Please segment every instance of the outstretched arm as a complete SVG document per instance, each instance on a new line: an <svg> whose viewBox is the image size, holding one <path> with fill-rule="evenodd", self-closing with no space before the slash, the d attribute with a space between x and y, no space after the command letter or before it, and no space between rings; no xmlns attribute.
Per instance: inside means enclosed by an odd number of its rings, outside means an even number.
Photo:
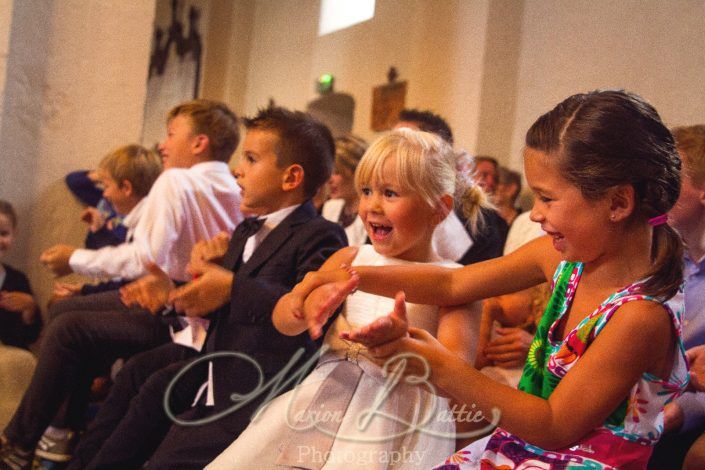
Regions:
<svg viewBox="0 0 705 470"><path fill-rule="evenodd" d="M558 253L554 250L548 237L542 237L531 242L509 255L454 269L428 265L370 267L356 266L355 271L360 279L359 290L389 297L393 297L398 290L404 290L409 301L416 303L445 306L462 305L482 299L520 290L530 287L550 279L560 259Z"/></svg>
<svg viewBox="0 0 705 470"><path fill-rule="evenodd" d="M376 267L356 266L352 272L332 266L330 270L320 271L309 274L301 284L297 286L297 294L303 299L320 286L345 280L355 275L359 278L358 289L378 295L392 297L399 291L405 291L408 301L430 305L451 306L467 304L478 300L524 289L544 282L551 277L560 260L558 253L554 250L548 237L542 237L527 244L509 255L460 268L446 268L424 264L408 266L390 266ZM321 316L331 310L332 305L321 302Z"/></svg>
<svg viewBox="0 0 705 470"><path fill-rule="evenodd" d="M402 352L415 354L425 359L431 372L430 380L443 392L459 402L475 405L486 414L495 407L501 414L500 423L502 427L533 444L548 449L555 449L568 446L602 424L628 395L630 390L644 372L666 377L669 370L669 351L673 350L673 335L664 335L662 331L671 331L670 319L662 307L647 301L635 301L622 306L580 360L561 381L548 399L543 399L495 382L471 367L455 353L445 347L426 331L410 327L408 336L369 350L376 358L385 359ZM418 374L421 369L413 364L420 361L410 361L410 372ZM583 406L587 396L590 400L590 407Z"/></svg>
<svg viewBox="0 0 705 470"><path fill-rule="evenodd" d="M308 273L301 282L296 285L293 290L280 298L274 309L272 316L273 324L280 333L291 336L297 335L308 329L313 339L320 336L322 327L330 316L345 299L350 292L354 290L356 282L350 278L346 271L338 269L343 265L351 263L357 253L357 247L345 247L328 258L318 271ZM342 272L339 278L332 277L328 278L331 282L319 282L323 277L316 277L317 273L334 272Z"/></svg>

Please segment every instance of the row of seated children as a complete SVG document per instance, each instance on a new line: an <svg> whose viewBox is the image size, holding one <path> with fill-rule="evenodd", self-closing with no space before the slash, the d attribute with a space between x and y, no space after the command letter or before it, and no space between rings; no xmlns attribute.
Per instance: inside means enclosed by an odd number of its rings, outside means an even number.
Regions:
<svg viewBox="0 0 705 470"><path fill-rule="evenodd" d="M164 169L143 199L128 212L127 219L134 215L134 225L130 226L127 243L90 250L60 244L42 254L42 261L58 275L73 271L91 277L127 280L136 279L146 273L148 263L155 263L177 282L190 280L186 267L192 246L199 240L211 238L223 230L231 230L243 219L239 209L240 192L227 164L239 141L238 119L224 104L204 100L197 100L177 106L170 112L167 123L167 137L159 146ZM119 357L128 357L139 351L171 341L170 329L161 318L155 317L140 309L129 308L121 303L117 290L103 293L69 298L55 304L50 310L51 321L46 329L33 379L21 403L3 434L3 455L3 460L28 462L44 430L62 407L68 409L68 417L76 421L84 414L87 391L93 376L103 371ZM124 180L117 178L115 198L129 196Z"/></svg>
<svg viewBox="0 0 705 470"><path fill-rule="evenodd" d="M310 202L297 209L291 202L304 200L313 194L298 177L315 177L319 186L325 181L310 161L301 161L301 148L294 147L296 163L286 166L277 163L288 155L277 155L273 129L286 138L287 120L311 119L271 109L245 124L248 128L243 157L235 172L243 191L243 210L268 216L265 222L288 215L249 256L246 239L257 243L262 228L248 238L249 221L237 228L222 266L234 266L235 274L217 266L194 262L191 269L199 279L176 289L165 274L154 269L151 276L122 289L124 300L140 302L156 310L161 306L150 299L169 297L175 309L197 316L217 310L204 352L235 351L251 354L260 364L265 384L284 367L297 347L303 347L307 358L315 347L304 330L280 332L283 326L269 316L277 298L286 292L310 269L309 261L296 268L301 271L293 280L287 269L282 269L282 258L301 261L314 254L319 266L332 240L342 245L342 228L312 217ZM265 396L249 401L245 407L234 411L229 396L234 392L244 394L255 386L259 377L242 361L201 354L186 375L180 379L168 402L174 413L185 410L179 420L205 420L197 430L187 426L173 426L160 406L166 388L192 351L173 343L133 357L121 372L114 389L78 449L75 465L92 467L138 465L151 453L150 468L205 465L248 424L251 415ZM439 137L400 130L377 143L369 153L367 182L374 190L361 189L361 211L374 247L347 249L330 259L328 266L338 266L340 257L351 261L354 256L383 263L439 259L430 244L434 227L452 210L456 183L453 151ZM422 312L431 314L427 307L418 312L419 319L464 354L473 350L469 311L465 308L450 309L439 318L424 320ZM428 465L452 448L452 420L438 423L447 434L433 443L440 450L425 457ZM364 295L356 313L350 312L349 321L357 324L370 314L384 315L390 304L381 305L374 314L367 309ZM409 178L401 169L411 172L412 181L408 186L398 183ZM207 419L228 411L228 415L216 421ZM378 220L380 228L372 231L371 220ZM307 225L300 222L305 208ZM298 137L299 146L306 142L302 135ZM207 386L197 393L204 380ZM415 434L409 444L419 440ZM416 194L423 187L427 193ZM202 295L207 287L208 297Z"/></svg>
<svg viewBox="0 0 705 470"><path fill-rule="evenodd" d="M151 275L123 289L123 300L141 302L156 297L144 293L163 292L158 298L168 298L175 309L197 317L223 306L232 298L230 305L217 311L213 319L206 352L232 351L249 353L263 365L264 378L275 378L287 362L282 357L272 358L285 349L300 346L310 355L315 346L304 332L308 326L312 338L319 338L325 333L329 356L323 355L316 370L305 383L302 405L306 410L307 400L314 407L332 405L335 412L341 404L335 398L342 394L350 404L349 413L334 428L311 432L286 428L283 424L286 417L276 413L286 409L286 400L279 400L261 416L261 420L215 462L215 466L233 467L243 462L258 463L273 459L285 465L300 467L302 458L309 459L317 469L320 454L328 467L349 465L349 456L389 455L402 445L403 449L410 452L423 449L422 456L428 464L439 460L439 455L447 451L453 435L451 427L437 415L427 425L436 431L436 440L429 438L416 428L402 440L373 446L363 442L368 436L353 425L368 398L378 396L377 389L380 385L374 358L385 358L391 351L407 348L426 357L432 366L431 380L460 403L478 402L484 410L497 403L502 405L502 424L518 435L529 435L531 442L546 442L549 447L566 436L554 437L568 429L577 440L589 431L597 413L593 410L570 411L583 418L576 423L540 421L541 426L527 422L520 407L513 402L522 402L522 406L535 408L534 415L542 419L546 406L521 394L512 393L474 374L464 355L471 349L466 345L468 328L462 326L471 314L467 309L451 309L442 315L461 327L450 328L447 340L437 343L421 330L411 328L412 339L397 336L408 328L403 297L398 297L393 304L394 315L373 321L372 327L350 335L342 334L342 338L361 340L369 346L372 359L355 346L338 340L340 329L363 326L392 307L391 303L381 310L371 308L359 292L360 304L354 308L346 307L344 316L320 317L316 307L330 295L329 285L316 289L319 278L301 284L278 304L273 318L259 310L263 298L252 299L252 293L263 284L267 284L267 276L248 272L253 282L243 281L240 271L260 256L272 258L271 252L259 256L261 246L268 245L276 229L262 240L257 240L261 227L249 238L246 233L251 223L240 225L241 236L232 242L224 258L234 264L237 276L212 264L194 263L191 272L199 276L197 280L178 288L171 285L168 274L154 266L149 267ZM642 226L633 220L651 217L651 212L662 213L673 205L678 190L673 191L673 180L678 181L677 166L670 134L662 131L663 126L653 108L633 95L617 92L602 92L572 97L536 123L527 137L527 173L534 188L559 208L541 199L533 215L554 229L554 247L569 259L593 256L597 251L610 252L613 273L626 279L634 274L620 269L616 262L624 253L608 249L614 245L633 256L645 275L650 275L646 282L634 284L634 288L625 290L626 294L657 291L664 299L672 295L674 282L678 276L671 262L677 251L674 244L659 244L660 256L656 260L657 268L650 272L649 250L643 250L647 233L655 232L656 241L673 240L674 233L663 226L663 217L653 217ZM407 131L398 131L385 137L370 149L369 158L373 163L367 177L359 175L362 198L360 210L376 252L382 256L380 265L387 265L391 255L404 261L429 261L435 258L432 242L433 228L452 212L455 177L454 167L449 171L423 171L425 165L454 166L454 159L448 145L444 148L439 138ZM418 264L406 271L356 266L352 278L349 270L338 271L341 261L357 260L366 250L342 250L320 272L323 278L343 279L333 289L348 292L359 280L361 290L371 290L384 295L394 295L400 286L406 286L409 296L434 303L439 300L449 306L525 287L540 281L536 273L541 271L548 280L555 265L574 276L560 275L553 281L562 288L554 290L554 315L545 316L539 324L537 339L545 342L551 322L558 322L563 311L560 307L572 301L570 286L574 286L581 275L585 285L592 286L591 282L604 282L604 275L595 274L580 263L558 263L560 256L550 257L550 240L540 240L499 261L484 263L476 269L471 267L454 271L424 270ZM212 421L213 417L227 412L232 405L229 401L233 392L246 393L257 384L259 377L249 372L241 357L231 354L228 360L217 359L218 355L200 356L178 381L171 391L169 404L179 411L187 408L199 388L203 391L196 396L195 404L177 419L177 425L165 427L166 438L160 443L152 441L151 446L159 446L149 461L149 467L162 468L183 464L194 466L202 465L238 434L263 397L247 403L245 407L218 421ZM570 396L570 386L597 387L598 410L604 409L606 418L621 389L627 397L635 369L650 367L639 385L651 391L654 383L652 375L667 376L671 363L660 361L661 355L666 355L673 342L655 333L664 331L661 323L680 320L670 307L651 302L660 298L633 294L628 300L640 307L629 309L618 303L608 305L611 309L599 309L592 316L619 325L606 331L617 331L634 322L639 308L664 313L660 316L654 313L645 321L650 338L635 345L644 350L644 343L663 345L650 355L645 351L623 351L606 340L591 345L593 350L605 352L615 348L627 358L642 355L652 358L654 364L628 362L610 366L617 372L632 371L624 376L607 375L618 392L581 381L580 376L585 376L598 363L599 353L588 354L581 363L590 364L574 371L570 368L577 359L559 354L574 379L556 384L550 374L542 368L547 359L537 355L532 377L522 380L523 389L538 396L545 380L550 382L549 392L557 396ZM541 134L542 126L562 127L569 140L574 133L587 132L590 137L605 136L605 128L619 123L632 135L630 142L636 155L625 155L615 138L602 142L592 141L593 145L601 149L601 170L614 176L612 165L616 159L635 158L647 160L641 172L626 179L616 191L593 187L589 197L583 194L588 190L584 181L568 182L546 156L557 144L549 138L564 132L547 133L547 138ZM267 197L275 198L278 191L297 190L310 174L302 164L279 165L277 139L284 139L287 134L282 128L272 133L272 123L264 119L264 123L255 118L246 140L244 161L238 166L238 175L244 190L242 208L254 213L268 212ZM125 368L133 373L131 387L135 397L126 416L144 420L149 416L152 423L156 413L168 424L163 411L150 406L143 409L152 411L151 415L140 415L139 403L155 405L182 364L177 367L156 364L166 350L173 354L171 360L184 358L184 348L168 345L136 357ZM595 248L568 225L558 203L565 201L591 208L583 214L583 227L603 243ZM605 224L594 213L596 209L609 220L618 239L632 241L639 234L642 244L630 250L622 243L597 237L597 227ZM587 457L581 454L579 458L620 463L621 456L608 452L618 445L626 448L622 433L606 434L607 452ZM441 336L441 321L433 326L433 314L423 309L410 316L412 325L417 324ZM495 431L490 442L493 457L484 451L484 458L500 457L496 446L511 441L523 446L522 439L502 431ZM635 435L653 437L652 420L642 419L637 427L631 415L619 424L628 424ZM669 384L673 390L683 387L684 363L676 348L674 372ZM645 201L636 200L633 189L640 184L644 184L666 196L666 200L654 200L650 194ZM570 310L569 325L578 323L570 319L590 310L590 296L581 295L577 302L581 306ZM405 384L393 392L399 399L388 412L387 416L409 405L410 401L404 391ZM409 156L414 152L404 151L401 142L405 139L412 142L411 147L428 150L436 158ZM120 440L131 434L141 434L143 426L127 426L129 432L115 433L109 437L120 447ZM448 466L461 462L468 464L473 453L467 451L448 461ZM276 185L263 186L255 183L257 176L278 181ZM145 459L153 449L142 450L141 455L134 455L135 446L126 450L133 453L129 458ZM461 276L437 282L428 281L435 276L439 281L448 272L458 272ZM117 454L102 447L97 456L112 459ZM246 261L249 239L260 244ZM429 403L429 397L421 399L416 394L413 403L423 408ZM380 431L386 436L390 428L380 424L371 428L370 432ZM461 289L443 290L446 282L461 283ZM136 444L150 443L149 437L162 437L159 433L151 432ZM314 184L311 190L298 195L300 200L310 197L318 187ZM262 431L281 437L274 442L262 438ZM548 396L543 396L548 406L563 407L571 404L553 403ZM566 121L566 114L577 113L576 108L586 114ZM567 150L556 157L560 159L575 158L574 154ZM589 112L608 116L596 124ZM446 185L433 185L427 181L433 177L440 178ZM664 400L660 399L649 405L658 412ZM200 428L182 425L195 420L203 422ZM643 462L645 453L633 447L634 454ZM559 280L567 282L568 298L562 301L557 297L566 293L566 288ZM321 439L316 434L335 434L335 439ZM581 453L566 449L566 455L573 459ZM361 257L360 264L377 264L371 259ZM626 312L612 320L612 315L617 308ZM580 324L575 337L581 340L586 332L580 329ZM422 175L419 182L403 171ZM302 425L307 428L309 414L304 412ZM536 456L535 447L528 445L523 448ZM375 347L380 339L391 342L382 347ZM16 449L7 444L3 448L4 454ZM303 436L310 445L297 445ZM551 457L558 462L562 457L555 452ZM425 139L430 139L433 144L419 145ZM260 137L247 144L251 134ZM534 263L542 269L526 269ZM411 393L419 392L418 387L410 386ZM607 336L614 344L616 333ZM661 146L647 145L655 139ZM598 294L606 289L591 287ZM459 374L462 380L448 379ZM271 165L256 165L268 160ZM515 279L506 272L518 273ZM273 303L267 306L267 313L273 308ZM407 166L407 159L416 163ZM292 335L287 343L285 334ZM326 313L331 313L332 308L325 308ZM278 362L279 367L267 367ZM267 192L266 187L278 189ZM573 333L567 335L569 343ZM603 360L602 367L609 370ZM451 434L439 435L450 430ZM669 280L664 274L672 274ZM334 298L343 299L337 293ZM284 390L278 387L276 394ZM432 324L424 323L431 318Z"/></svg>

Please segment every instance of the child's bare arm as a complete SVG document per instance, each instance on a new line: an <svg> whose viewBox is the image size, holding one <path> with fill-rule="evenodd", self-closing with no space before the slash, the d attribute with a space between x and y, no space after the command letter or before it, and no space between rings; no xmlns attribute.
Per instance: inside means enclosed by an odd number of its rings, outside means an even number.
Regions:
<svg viewBox="0 0 705 470"><path fill-rule="evenodd" d="M490 341L495 315L495 309L499 305L493 300L497 298L493 298L484 300L477 346L477 350L474 362L474 367L478 369L492 365L492 362L484 353L485 348Z"/></svg>
<svg viewBox="0 0 705 470"><path fill-rule="evenodd" d="M481 299L527 288L550 279L560 259L557 252L551 247L551 240L547 237L541 237L527 244L509 255L454 269L427 265L374 267L356 266L355 271L360 277L359 289L368 292L389 297L393 297L397 291L404 290L409 301L417 303L446 306L461 305Z"/></svg>
<svg viewBox="0 0 705 470"><path fill-rule="evenodd" d="M375 357L384 359L400 352L410 352L425 357L431 370L430 381L458 402L473 404L487 413L495 407L501 414L500 423L502 427L533 444L546 449L562 448L576 441L601 424L628 395L630 390L642 374L647 371L659 375L667 374L670 359L669 352L673 350L674 335L664 335L663 331L671 331L670 319L661 306L647 301L635 301L623 305L596 339L582 358L561 381L550 397L546 400L495 382L474 369L425 331L411 328L409 336L370 350ZM590 406L584 406L585 397L590 397ZM419 373L410 367L409 373Z"/></svg>
<svg viewBox="0 0 705 470"><path fill-rule="evenodd" d="M350 276L344 271L339 266L351 263L357 253L357 247L346 247L336 252L315 272L309 272L300 283L295 286L293 290L280 298L272 314L272 321L277 330L283 334L292 336L297 335L309 328L312 337L319 337L320 329L325 323L329 316L342 301L350 289ZM318 273L332 272L339 271L341 275L336 284L332 282L333 277L327 278L323 282L324 276L316 277ZM320 307L323 302L329 307L338 302L330 311ZM314 296L308 299L317 289L325 284L329 284L326 289L318 290Z"/></svg>

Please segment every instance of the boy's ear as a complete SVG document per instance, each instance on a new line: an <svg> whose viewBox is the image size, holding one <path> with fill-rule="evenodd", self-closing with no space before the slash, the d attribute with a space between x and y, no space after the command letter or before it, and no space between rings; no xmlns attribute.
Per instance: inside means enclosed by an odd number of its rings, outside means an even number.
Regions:
<svg viewBox="0 0 705 470"><path fill-rule="evenodd" d="M304 177L304 170L302 166L298 164L292 164L284 170L282 177L282 189L285 191L292 191L299 187L303 185Z"/></svg>
<svg viewBox="0 0 705 470"><path fill-rule="evenodd" d="M208 135L203 134L195 135L192 143L192 147L194 154L198 155L202 155L207 152L209 148L209 144L210 144Z"/></svg>
<svg viewBox="0 0 705 470"><path fill-rule="evenodd" d="M125 196L129 197L133 195L133 186L131 182L130 181L125 179L121 182L120 187L120 188L125 195Z"/></svg>
<svg viewBox="0 0 705 470"><path fill-rule="evenodd" d="M627 218L633 213L635 205L635 191L633 186L629 184L622 184L611 188L608 194L610 205L610 222L618 222Z"/></svg>

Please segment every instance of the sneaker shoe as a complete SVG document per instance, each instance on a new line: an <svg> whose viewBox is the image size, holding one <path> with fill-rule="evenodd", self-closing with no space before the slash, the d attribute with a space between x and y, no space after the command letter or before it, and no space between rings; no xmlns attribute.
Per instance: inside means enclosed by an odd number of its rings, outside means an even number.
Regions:
<svg viewBox="0 0 705 470"><path fill-rule="evenodd" d="M0 470L31 470L32 468L34 455L32 451L27 451L4 440L0 445Z"/></svg>
<svg viewBox="0 0 705 470"><path fill-rule="evenodd" d="M45 433L41 438L35 450L35 454L42 459L53 462L67 462L71 460L77 441L77 437L75 433L70 431L61 438L48 437Z"/></svg>

